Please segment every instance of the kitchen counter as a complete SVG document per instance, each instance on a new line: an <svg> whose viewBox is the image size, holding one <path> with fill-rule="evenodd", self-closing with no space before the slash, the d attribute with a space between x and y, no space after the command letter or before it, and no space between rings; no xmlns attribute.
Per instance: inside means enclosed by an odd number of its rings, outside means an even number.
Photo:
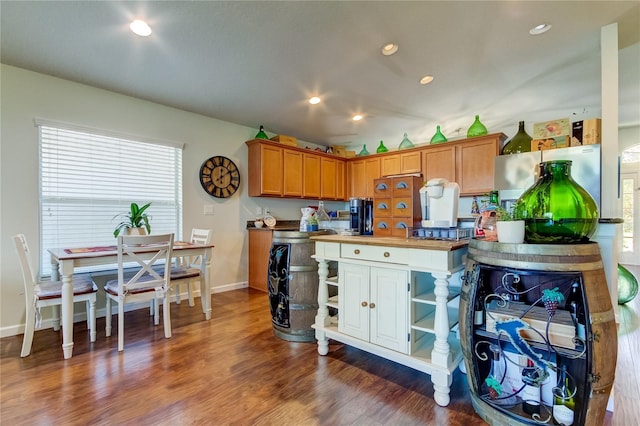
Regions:
<svg viewBox="0 0 640 426"><path fill-rule="evenodd" d="M312 236L311 239L315 241L357 244L375 246L398 247L424 249L444 251L450 251L459 249L468 245L469 241L468 239L456 241L440 240L414 239L409 239L397 237L354 236L347 236L346 235L330 235Z"/></svg>
<svg viewBox="0 0 640 426"><path fill-rule="evenodd" d="M270 227L264 226L260 228L255 227L254 221L247 221L246 229L250 230L267 231L292 231L299 230L299 226L300 220L277 220L275 227Z"/></svg>

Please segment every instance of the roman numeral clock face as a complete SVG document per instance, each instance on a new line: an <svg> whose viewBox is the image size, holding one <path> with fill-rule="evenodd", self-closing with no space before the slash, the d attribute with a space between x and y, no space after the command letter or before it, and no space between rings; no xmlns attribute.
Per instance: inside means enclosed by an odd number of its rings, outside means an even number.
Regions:
<svg viewBox="0 0 640 426"><path fill-rule="evenodd" d="M234 194L238 188L240 183L240 174L238 169L234 162L227 158L222 156L214 156L205 161L202 165L200 171L200 181L203 188L208 194L218 198L227 198Z"/></svg>

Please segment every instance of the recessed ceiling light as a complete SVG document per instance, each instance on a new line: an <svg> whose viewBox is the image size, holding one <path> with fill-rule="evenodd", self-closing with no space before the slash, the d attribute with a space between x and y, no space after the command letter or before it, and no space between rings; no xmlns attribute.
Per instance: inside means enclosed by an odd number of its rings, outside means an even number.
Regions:
<svg viewBox="0 0 640 426"><path fill-rule="evenodd" d="M359 114L357 114L352 117L353 122L354 121L358 121L362 120L363 116Z"/></svg>
<svg viewBox="0 0 640 426"><path fill-rule="evenodd" d="M399 46L397 44L393 43L387 43L382 47L381 52L383 55L388 56L395 54L398 50Z"/></svg>
<svg viewBox="0 0 640 426"><path fill-rule="evenodd" d="M140 36L144 37L148 36L153 32L147 23L141 20L134 20L130 25L130 27L131 31Z"/></svg>
<svg viewBox="0 0 640 426"><path fill-rule="evenodd" d="M434 77L430 75L425 75L425 76L421 78L419 82L420 82L421 85L425 85L430 83L433 81Z"/></svg>
<svg viewBox="0 0 640 426"><path fill-rule="evenodd" d="M311 97L308 102L313 105L317 104L321 102L321 99L319 97L315 96L313 97Z"/></svg>
<svg viewBox="0 0 640 426"><path fill-rule="evenodd" d="M539 24L529 30L530 35L538 35L542 34L546 32L551 28L551 24Z"/></svg>

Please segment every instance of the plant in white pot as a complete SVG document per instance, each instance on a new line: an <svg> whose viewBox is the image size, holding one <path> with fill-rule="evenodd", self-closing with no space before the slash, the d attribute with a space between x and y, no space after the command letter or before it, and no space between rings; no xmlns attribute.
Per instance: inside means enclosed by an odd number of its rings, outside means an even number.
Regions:
<svg viewBox="0 0 640 426"><path fill-rule="evenodd" d="M498 242L503 243L521 244L524 242L525 224L524 219L519 218L514 215L513 211L510 211L502 207L496 207L496 213L497 223L496 221Z"/></svg>
<svg viewBox="0 0 640 426"><path fill-rule="evenodd" d="M131 203L129 212L116 215L114 218L121 218L123 219L116 227L113 233L114 237L118 237L119 234L124 231L125 234L134 235L142 235L150 233L150 226L149 222L150 216L145 212L152 203L148 203L140 208L137 203Z"/></svg>

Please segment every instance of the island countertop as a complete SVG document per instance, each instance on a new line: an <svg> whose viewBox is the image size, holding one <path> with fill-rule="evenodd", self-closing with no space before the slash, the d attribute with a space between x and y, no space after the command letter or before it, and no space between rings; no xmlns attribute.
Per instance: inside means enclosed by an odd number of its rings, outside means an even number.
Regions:
<svg viewBox="0 0 640 426"><path fill-rule="evenodd" d="M395 237L356 236L338 235L327 235L311 236L310 239L316 241L370 245L377 246L398 247L422 249L446 251L452 251L467 246L469 242L468 238L456 241L428 239L419 239Z"/></svg>

